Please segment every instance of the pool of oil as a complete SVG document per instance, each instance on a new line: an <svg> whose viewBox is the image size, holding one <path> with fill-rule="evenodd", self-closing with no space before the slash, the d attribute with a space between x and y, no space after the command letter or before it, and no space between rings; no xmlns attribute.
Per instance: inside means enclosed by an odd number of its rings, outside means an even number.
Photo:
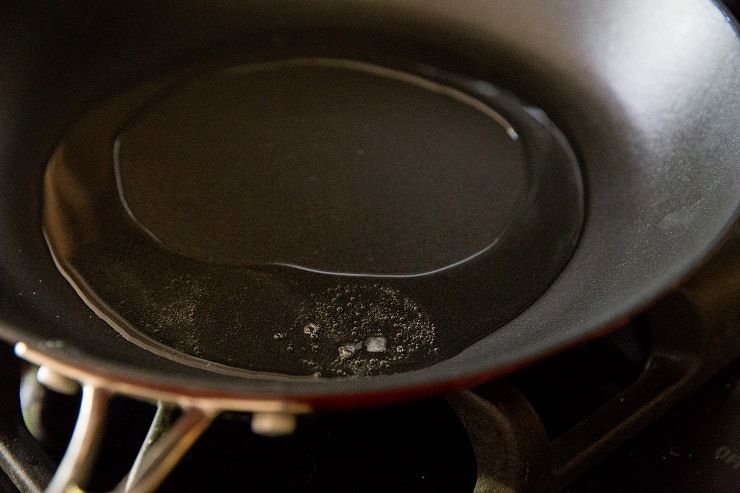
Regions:
<svg viewBox="0 0 740 493"><path fill-rule="evenodd" d="M544 115L490 84L438 72L438 78L351 60L304 58L223 67L153 82L113 98L83 117L57 149L47 168L44 195L44 228L56 263L92 309L133 342L169 358L220 372L329 378L387 374L423 368L453 356L514 317L542 294L567 262L577 242L583 215L583 196L577 164L563 137Z"/></svg>

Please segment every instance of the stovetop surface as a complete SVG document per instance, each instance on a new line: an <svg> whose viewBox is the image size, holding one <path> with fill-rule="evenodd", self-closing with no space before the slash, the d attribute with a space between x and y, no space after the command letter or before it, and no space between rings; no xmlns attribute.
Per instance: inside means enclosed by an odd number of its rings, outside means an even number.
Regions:
<svg viewBox="0 0 740 493"><path fill-rule="evenodd" d="M651 426L639 434L565 490L570 493L621 492L625 491L727 493L740 490L740 360L725 370Z"/></svg>
<svg viewBox="0 0 740 493"><path fill-rule="evenodd" d="M435 398L396 406L304 416L295 434L285 437L259 437L250 432L248 415L230 413L217 420L186 456L158 491L168 492L227 491L281 492L286 491L327 492L473 492L478 475L474 449L460 420L444 398ZM570 493L585 493L609 491L694 492L735 492L740 481L740 361L737 361L564 490ZM114 488L134 458L154 412L154 406L118 398L113 402L104 446L97 462L97 473L90 486L92 492ZM586 397L578 402L575 391L583 382L573 381L571 390L563 389L565 403L550 407L537 404L536 392L526 382L551 371L557 360L523 374L514 374L509 380L530 395L552 438L560 435L569 423L557 415L565 408L571 414L579 408L586 414L599 398L598 393L618 392L618 377L603 378L598 387L580 387ZM565 361L598 358L614 366L616 359L609 360L602 346L590 344L559 356ZM0 491L17 491L5 475L0 475ZM50 457L58 460L64 447L51 445ZM76 406L76 398L58 397L64 406ZM538 381L545 386L555 385L542 377ZM56 414L54 420L64 422L63 414ZM69 433L70 419L61 434Z"/></svg>

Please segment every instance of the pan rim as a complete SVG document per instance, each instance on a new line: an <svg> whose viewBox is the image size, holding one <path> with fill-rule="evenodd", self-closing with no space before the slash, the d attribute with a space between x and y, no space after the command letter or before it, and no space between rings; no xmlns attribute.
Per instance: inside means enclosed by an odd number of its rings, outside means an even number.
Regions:
<svg viewBox="0 0 740 493"><path fill-rule="evenodd" d="M722 241L727 232L736 224L738 216L738 202L736 199L731 214L723 219L723 225L716 234L706 241L680 264L673 267L660 282L653 286L646 286L631 300L610 316L605 316L591 324L585 336L581 333L581 337L593 337L616 326L619 321L641 310L659 296L667 292L700 267L701 263ZM95 372L100 363L105 363L107 371L112 371L125 379L135 379L143 385L153 385L150 380L152 373L142 372L140 368L127 367L119 362L104 361L89 354L81 356L77 354L79 365ZM422 385L434 386L437 378L445 372L428 374L424 369L425 377L395 379L394 376L384 378L384 384L380 390L389 394L397 394L407 388ZM203 381L185 376L158 375L159 384L181 389L185 392L208 392L208 388L202 385ZM306 400L318 400L323 397L332 396L337 397L346 392L374 392L373 387L358 385L344 385L340 383L334 388L316 389L316 393L307 395ZM517 354L510 354L496 362L499 366L494 369L487 369L491 374L509 371L505 365L507 361L512 365L523 359L541 357L541 352L530 348ZM445 380L437 384L441 387L466 386L469 382L489 377L490 374L476 373L468 367L465 374L457 375L457 380L447 375ZM22 340L31 346L42 348L45 343L41 340L34 340L18 329L8 328L2 331L2 337L15 342ZM581 332L576 328L571 328L571 332L559 333L552 336L560 345L548 347L551 352L577 342L572 337L572 333ZM253 395L253 391L235 381L223 381L223 390L246 396ZM273 395L279 395L289 399L303 399L305 389L292 389L276 386ZM66 361L72 354L52 348L45 353L55 360ZM3 321L3 326L8 327L7 323ZM714 28L719 25L710 23Z"/></svg>

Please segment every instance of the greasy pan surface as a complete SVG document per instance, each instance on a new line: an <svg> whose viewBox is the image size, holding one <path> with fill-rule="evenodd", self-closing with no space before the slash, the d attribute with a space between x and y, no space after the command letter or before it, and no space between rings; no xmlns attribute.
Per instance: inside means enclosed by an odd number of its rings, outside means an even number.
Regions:
<svg viewBox="0 0 740 493"><path fill-rule="evenodd" d="M349 405L446 390L472 384L602 332L656 297L701 263L736 218L740 193L740 42L733 25L712 2L627 2L616 6L606 2L543 3L539 2L394 2L295 2L285 11L271 3L223 4L211 9L185 4L175 8L93 7L9 8L0 30L0 220L0 335L9 342L23 341L63 361L149 387L178 390L190 394L209 394L316 401L328 405ZM454 356L423 369L376 377L322 379L252 378L217 373L162 358L129 342L91 311L56 268L41 230L43 174L53 151L82 113L121 91L193 63L253 51L371 59L380 53L491 81L544 111L570 141L581 165L586 192L585 220L578 246L560 276L540 298L512 320Z"/></svg>

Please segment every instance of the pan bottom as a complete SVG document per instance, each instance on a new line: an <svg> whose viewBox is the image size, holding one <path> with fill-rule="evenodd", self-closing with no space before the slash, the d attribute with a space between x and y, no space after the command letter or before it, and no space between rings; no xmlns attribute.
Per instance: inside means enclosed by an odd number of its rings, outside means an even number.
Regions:
<svg viewBox="0 0 740 493"><path fill-rule="evenodd" d="M387 374L423 368L454 355L520 313L545 291L567 262L577 242L583 218L583 194L577 163L564 138L544 115L488 83L436 72L430 77L356 61L316 58L304 58L246 64L153 82L108 101L82 118L57 149L47 168L44 195L44 230L58 266L90 307L131 341L171 359L221 372L327 377Z"/></svg>

